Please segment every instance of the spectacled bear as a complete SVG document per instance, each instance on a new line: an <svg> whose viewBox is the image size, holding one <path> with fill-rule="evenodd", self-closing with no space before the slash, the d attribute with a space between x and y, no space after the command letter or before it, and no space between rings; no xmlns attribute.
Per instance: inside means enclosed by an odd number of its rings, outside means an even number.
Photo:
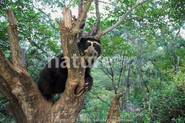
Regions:
<svg viewBox="0 0 185 123"><path fill-rule="evenodd" d="M40 91L46 100L53 100L55 94L64 92L65 88L66 81L68 76L68 73L63 53L53 58L41 71L39 75L38 86ZM92 65L99 56L100 56L101 52L101 45L100 40L98 40L91 38L82 38L77 44L79 52L82 57L84 57L86 63L85 78L84 77L86 84L87 82L87 89L88 91L92 89L91 88L93 84L93 79L90 74L90 70Z"/></svg>

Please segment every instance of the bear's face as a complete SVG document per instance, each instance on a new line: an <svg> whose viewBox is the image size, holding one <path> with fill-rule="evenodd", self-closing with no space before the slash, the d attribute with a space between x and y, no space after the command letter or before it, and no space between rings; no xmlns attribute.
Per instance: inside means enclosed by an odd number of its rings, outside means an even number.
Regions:
<svg viewBox="0 0 185 123"><path fill-rule="evenodd" d="M84 58L88 63L93 64L93 63L95 60L96 59L100 56L101 52L101 47L100 40L98 40L91 38L82 38L78 44L77 43L80 55L84 57Z"/></svg>

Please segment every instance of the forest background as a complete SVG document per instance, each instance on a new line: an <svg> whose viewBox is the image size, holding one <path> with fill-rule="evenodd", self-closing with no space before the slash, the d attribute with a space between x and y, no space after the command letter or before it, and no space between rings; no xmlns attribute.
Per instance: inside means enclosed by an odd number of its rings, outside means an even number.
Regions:
<svg viewBox="0 0 185 123"><path fill-rule="evenodd" d="M185 63L185 0L153 0L139 6L129 14L127 18L115 29L101 37L102 54L94 66L91 73L94 79L93 87L91 91L86 93L84 107L80 115L79 121L97 120L106 120L107 115L111 104L110 100L117 94L125 94L120 99L120 113L119 118L126 122L185 122ZM6 12L6 8L13 10L14 14L18 21L18 26L19 44L21 52L25 54L27 69L35 82L37 83L39 72L52 57L62 52L60 41L59 27L53 17L51 13L58 13L57 20L61 19L61 11L64 6L73 8L79 4L73 0L60 2L45 0L40 1L24 0L0 0L0 47L3 51L6 57L11 61L11 57L7 31L8 19ZM117 22L126 11L140 1L136 0L108 0L106 1L99 1L103 10L100 11L101 29L105 29L111 26ZM87 15L85 31L89 31L96 21L94 4L93 2ZM7 117L9 121L15 121L8 115L3 106L7 102L3 95L0 94L0 105L1 117L0 122L7 122ZM59 98L56 95L56 100Z"/></svg>

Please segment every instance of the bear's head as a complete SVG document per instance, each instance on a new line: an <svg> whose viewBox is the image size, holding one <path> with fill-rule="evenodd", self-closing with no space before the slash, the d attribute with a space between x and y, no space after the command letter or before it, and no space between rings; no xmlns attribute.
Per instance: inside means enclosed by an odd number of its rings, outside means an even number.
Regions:
<svg viewBox="0 0 185 123"><path fill-rule="evenodd" d="M100 40L98 40L91 38L81 38L80 42L77 43L80 55L83 56L87 63L92 65L96 59L100 56L101 52L101 45Z"/></svg>

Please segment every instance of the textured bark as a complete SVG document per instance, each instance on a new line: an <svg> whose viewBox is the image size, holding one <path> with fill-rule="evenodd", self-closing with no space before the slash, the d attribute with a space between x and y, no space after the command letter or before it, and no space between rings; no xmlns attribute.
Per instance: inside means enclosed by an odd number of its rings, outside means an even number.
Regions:
<svg viewBox="0 0 185 123"><path fill-rule="evenodd" d="M118 114L120 107L120 105L119 100L122 95L123 97L123 94L118 94L114 96L112 101L111 102L110 110L109 111L107 117L106 123L111 123L112 118L115 112L117 111L116 117L117 118L117 116L119 113ZM118 119L114 119L117 120L118 120Z"/></svg>
<svg viewBox="0 0 185 123"><path fill-rule="evenodd" d="M9 102L10 103L6 105L6 107L10 107L12 108L7 108L9 113L10 114L14 117L16 122L21 123L32 122L38 119L46 119L45 113L46 115L49 111L49 106L50 108L52 104L47 102L42 96L39 91L37 86L28 73L23 69L17 66L11 64L6 58L2 51L0 49L0 91Z"/></svg>
<svg viewBox="0 0 185 123"><path fill-rule="evenodd" d="M56 102L58 103L55 103L53 108L51 109L50 114L51 114L50 119L55 119L56 121L67 122L77 122L78 118L78 117L83 106L84 99L85 95L84 91L80 92L80 94L74 92L76 91L73 91L77 88L84 88L85 82L84 84L84 79L85 69L81 67L80 68L81 59L77 59L77 61L76 62L79 67L78 69L73 66L73 60L72 58L74 54L79 57L79 53L77 52L76 37L76 33L72 31L71 30L73 26L71 25L70 24L72 20L71 18L71 10L68 8L64 8L65 14L63 14L63 21L58 22L59 26L60 24L61 34L61 41L62 45L63 53L65 57L69 58L69 62L66 58L66 63L68 67L68 78L66 84L66 88L59 101Z"/></svg>
<svg viewBox="0 0 185 123"><path fill-rule="evenodd" d="M79 7L78 12L78 20L80 18L84 9L84 0L79 0L79 4L78 9ZM83 21L80 28L81 30L82 31L85 25L86 20L86 16L83 20Z"/></svg>
<svg viewBox="0 0 185 123"><path fill-rule="evenodd" d="M76 39L76 34L80 31L78 31L82 22L81 20L83 20L92 1L86 2L85 11L83 11L79 21L78 20L77 26L73 24L72 19L71 12L69 8L63 8L63 20L57 23L60 25L62 46L64 52L64 56L70 58L71 63L67 61L67 65L71 67L68 68L68 79L66 84L66 88L64 92L58 102L53 105L52 103L45 100L38 89L37 85L35 83L32 79L30 75L24 70L24 66L21 58L18 39L17 28L17 23L15 19L11 10L7 10L7 14L9 18L10 22L9 26L7 27L10 45L12 56L13 65L9 62L1 50L0 51L0 86L1 92L9 102L4 106L9 113L14 118L16 122L20 123L35 122L42 122L44 123L53 121L58 122L77 122L81 109L82 109L85 95L84 90L85 83L84 80L85 69L80 66L81 60L85 60L80 58L77 61L78 69L74 68L72 63L73 63L72 59L73 55L79 56Z"/></svg>
<svg viewBox="0 0 185 123"><path fill-rule="evenodd" d="M8 16L9 22L9 24L7 28L8 34L8 38L10 42L9 41L10 47L12 58L12 60L13 64L21 67L24 68L24 66L22 62L20 61L22 61L21 58L19 46L18 39L17 23L16 17L15 19L13 13L13 12L12 10L8 10L6 11ZM13 40L15 41L12 41Z"/></svg>

